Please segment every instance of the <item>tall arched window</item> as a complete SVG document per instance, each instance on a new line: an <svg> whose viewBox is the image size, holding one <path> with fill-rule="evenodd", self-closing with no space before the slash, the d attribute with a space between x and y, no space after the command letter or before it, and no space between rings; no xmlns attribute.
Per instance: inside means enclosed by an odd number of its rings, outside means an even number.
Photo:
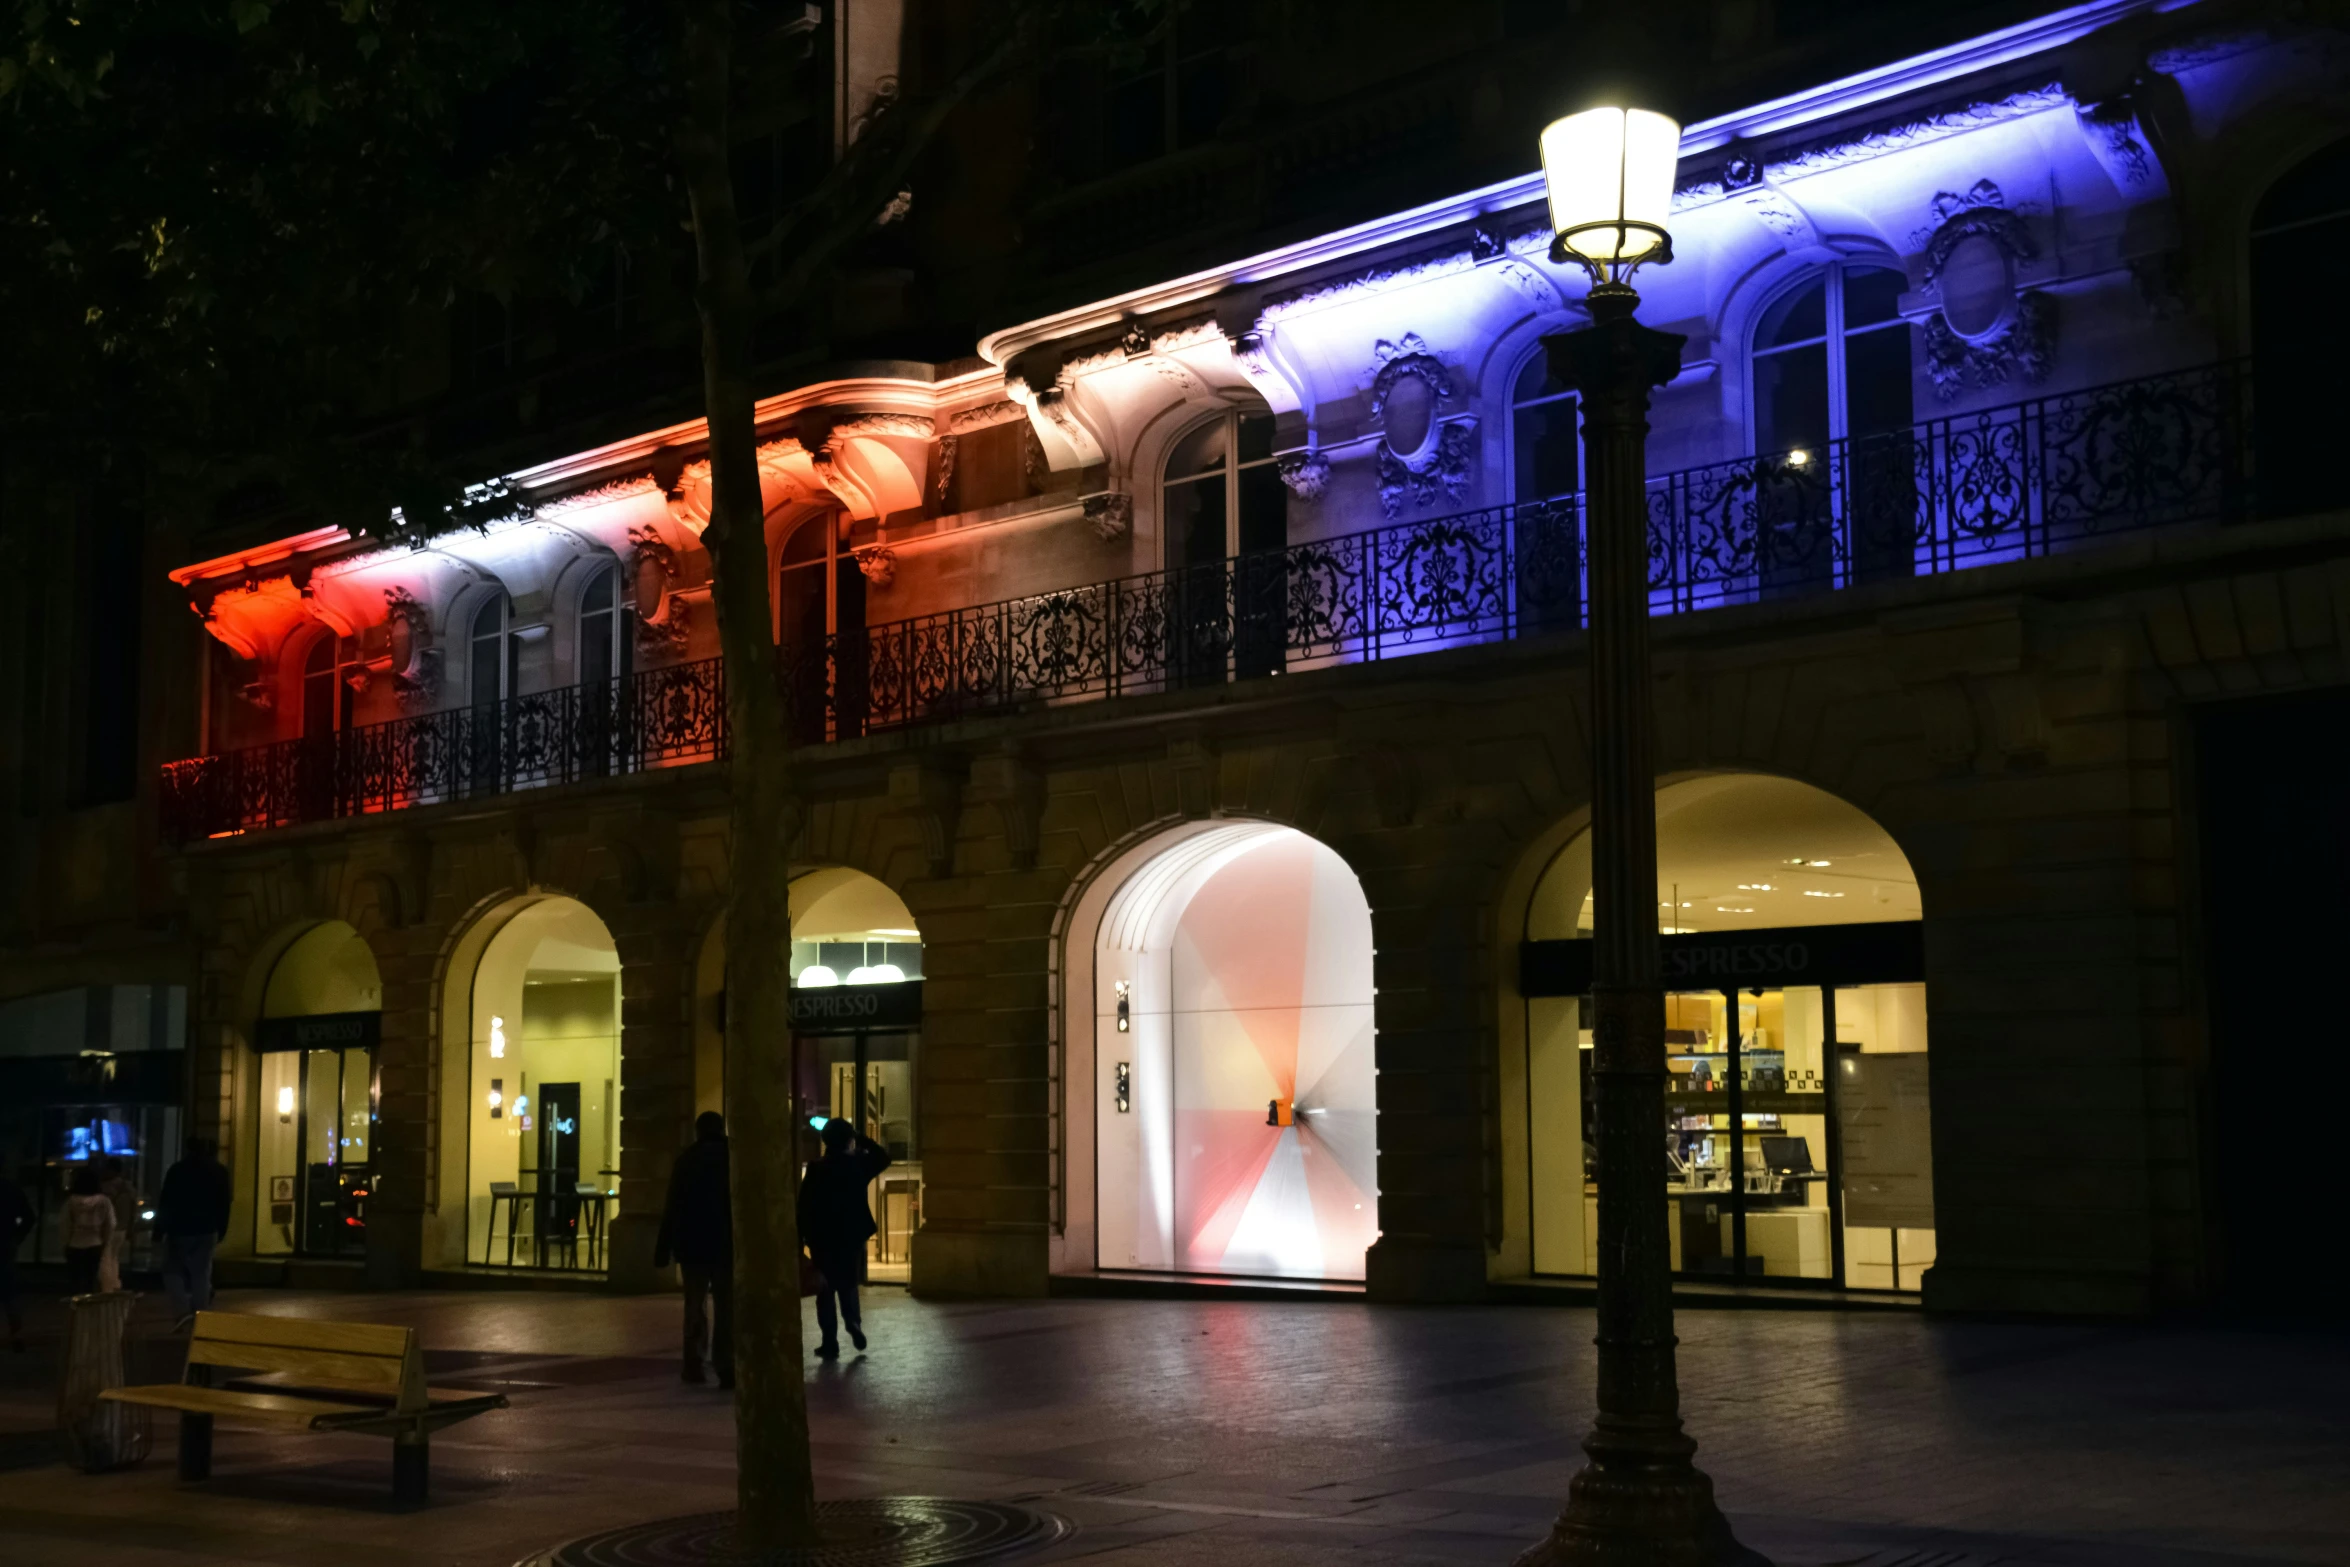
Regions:
<svg viewBox="0 0 2350 1567"><path fill-rule="evenodd" d="M1521 370L1512 392L1512 498L1523 503L1569 494L1580 488L1577 404L1575 393L1552 376L1547 351L1538 349Z"/></svg>
<svg viewBox="0 0 2350 1567"><path fill-rule="evenodd" d="M2252 339L2257 396L2258 496L2262 512L2276 517L2316 510L2338 501L2343 489L2331 450L2340 421L2339 367L2350 354L2350 323L2335 301L2344 246L2350 243L2350 138L2312 155L2272 186L2255 210L2250 238Z"/></svg>
<svg viewBox="0 0 2350 1567"><path fill-rule="evenodd" d="M327 735L350 726L355 695L346 678L352 662L350 642L329 633L314 641L306 656L303 675L302 734L306 737Z"/></svg>
<svg viewBox="0 0 2350 1567"><path fill-rule="evenodd" d="M1824 270L1766 307L1753 336L1751 372L1756 452L1766 454L1822 448L1830 441L1908 427L1913 423L1911 333L1897 308L1908 281L1902 271L1866 263L1843 263Z"/></svg>
<svg viewBox="0 0 2350 1567"><path fill-rule="evenodd" d="M1512 390L1511 457L1512 499L1520 504L1515 519L1519 623L1527 630L1548 627L1570 628L1580 624L1581 566L1579 514L1573 503L1547 508L1530 504L1572 496L1580 487L1579 405L1575 393L1552 375L1547 351L1538 348L1520 371Z"/></svg>
<svg viewBox="0 0 2350 1567"><path fill-rule="evenodd" d="M1850 261L1825 268L1774 300L1760 315L1752 340L1750 369L1755 453L1785 460L1759 470L1758 588L1766 594L1804 591L1830 584L1840 571L1854 581L1909 574L1914 568L1915 480L1908 432L1914 421L1912 332L1897 308L1908 281L1902 270Z"/></svg>
<svg viewBox="0 0 2350 1567"><path fill-rule="evenodd" d="M509 629L509 606L505 593L497 593L476 612L471 632L469 671L469 695L474 706L491 706L514 694L518 646Z"/></svg>
<svg viewBox="0 0 2350 1567"><path fill-rule="evenodd" d="M779 641L793 685L795 738L808 743L833 738L860 733L864 710L863 672L867 666L865 638L861 634L867 623L866 581L853 550L841 540L841 513L829 510L806 517L788 536L781 551L775 597Z"/></svg>
<svg viewBox="0 0 2350 1567"><path fill-rule="evenodd" d="M1288 544L1287 492L1274 459L1275 420L1271 414L1234 411L1195 428L1176 443L1163 470L1162 510L1167 568L1176 573L1177 613L1170 617L1170 671L1178 680L1221 680L1229 651L1235 677L1272 673L1282 666L1286 644L1286 569L1279 552ZM1250 557L1233 569L1225 564L1233 556ZM1225 619L1229 570L1231 615Z"/></svg>
<svg viewBox="0 0 2350 1567"><path fill-rule="evenodd" d="M582 684L622 679L630 672L632 647L627 631L627 611L620 601L618 566L610 564L598 569L583 593L579 615L576 678Z"/></svg>

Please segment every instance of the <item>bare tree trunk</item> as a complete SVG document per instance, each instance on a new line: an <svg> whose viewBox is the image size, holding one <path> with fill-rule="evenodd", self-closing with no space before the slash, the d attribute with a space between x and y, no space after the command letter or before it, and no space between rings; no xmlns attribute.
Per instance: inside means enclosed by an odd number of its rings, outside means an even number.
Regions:
<svg viewBox="0 0 2350 1567"><path fill-rule="evenodd" d="M788 987L788 865L800 818L772 622L749 358L754 311L728 165L730 68L734 40L731 0L680 0L685 110L676 141L696 235L712 494L707 530L728 700L731 865L726 962L726 1098L731 1116L739 1546L758 1553L813 1545L817 1538L805 1387L796 1217L797 1139L790 1106Z"/></svg>

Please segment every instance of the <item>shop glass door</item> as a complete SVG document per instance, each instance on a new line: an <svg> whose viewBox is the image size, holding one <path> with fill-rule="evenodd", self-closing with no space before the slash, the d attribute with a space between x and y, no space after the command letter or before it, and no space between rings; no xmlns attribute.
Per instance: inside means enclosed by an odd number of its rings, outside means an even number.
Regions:
<svg viewBox="0 0 2350 1567"><path fill-rule="evenodd" d="M373 1051L365 1049L275 1051L262 1055L256 1178L256 1252L263 1255L352 1256L365 1250L366 1202L373 1186L372 1130L376 1112L376 1084Z"/></svg>
<svg viewBox="0 0 2350 1567"><path fill-rule="evenodd" d="M867 1278L888 1282L910 1281L911 1237L921 1227L922 1171L917 1140L916 1079L918 1036L908 1031L838 1036L799 1036L795 1039L794 1120L801 1133L803 1163L822 1151L813 1118L845 1118L889 1152L892 1161L867 1191L877 1230L868 1244Z"/></svg>

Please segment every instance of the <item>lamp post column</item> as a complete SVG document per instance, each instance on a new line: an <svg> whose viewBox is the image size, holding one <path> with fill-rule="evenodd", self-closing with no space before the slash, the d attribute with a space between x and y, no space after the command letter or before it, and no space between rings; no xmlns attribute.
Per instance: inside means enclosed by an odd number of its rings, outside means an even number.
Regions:
<svg viewBox="0 0 2350 1567"><path fill-rule="evenodd" d="M1765 1567L1762 1557L1738 1544L1718 1508L1679 1415L1664 1172L1664 999L1659 965L1645 459L1651 389L1673 379L1685 338L1646 327L1632 317L1638 298L1626 284L1610 281L1590 292L1591 328L1544 338L1554 377L1580 393L1585 431L1593 825L1593 1072L1598 1154L1597 1416L1584 1445L1589 1461L1570 1483L1567 1505L1546 1540L1521 1557L1519 1567Z"/></svg>

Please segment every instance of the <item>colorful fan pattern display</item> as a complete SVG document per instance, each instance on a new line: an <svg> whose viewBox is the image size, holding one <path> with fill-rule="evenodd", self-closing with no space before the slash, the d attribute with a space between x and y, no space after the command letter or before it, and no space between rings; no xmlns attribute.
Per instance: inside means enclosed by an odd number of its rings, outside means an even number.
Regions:
<svg viewBox="0 0 2350 1567"><path fill-rule="evenodd" d="M1375 1092L1371 925L1360 883L1335 853L1300 833L1265 836L1202 883L1176 924L1171 960L1174 1084L1174 1241L1177 1267L1219 1273L1352 1280L1364 1277L1366 1250L1378 1233L1375 1173Z"/></svg>

